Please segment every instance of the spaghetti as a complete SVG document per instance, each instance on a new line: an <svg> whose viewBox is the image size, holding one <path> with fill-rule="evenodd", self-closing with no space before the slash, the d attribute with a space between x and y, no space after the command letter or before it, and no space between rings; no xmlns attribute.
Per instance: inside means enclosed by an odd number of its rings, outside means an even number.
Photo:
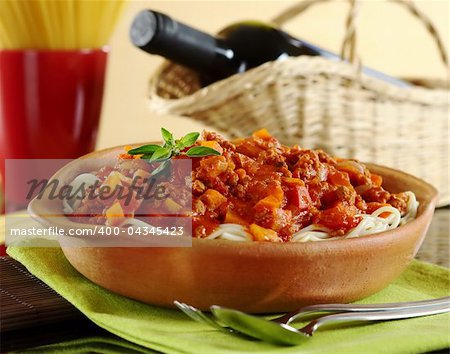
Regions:
<svg viewBox="0 0 450 354"><path fill-rule="evenodd" d="M413 192L406 192L408 195L408 212L402 217L396 208L389 206L385 206L378 209L369 215L360 214L362 219L356 227L349 231L346 235L338 237L332 237L330 229L316 224L312 224L304 228L293 234L289 241L292 242L300 242L334 240L366 236L394 229L413 219L417 213L418 203ZM212 233L205 239L221 239L233 241L253 241L252 236L244 226L237 224L222 224ZM381 214L389 214L385 217L380 217Z"/></svg>
<svg viewBox="0 0 450 354"><path fill-rule="evenodd" d="M107 44L116 23L124 6L125 0L0 0L0 48L7 49L80 49L98 48Z"/></svg>

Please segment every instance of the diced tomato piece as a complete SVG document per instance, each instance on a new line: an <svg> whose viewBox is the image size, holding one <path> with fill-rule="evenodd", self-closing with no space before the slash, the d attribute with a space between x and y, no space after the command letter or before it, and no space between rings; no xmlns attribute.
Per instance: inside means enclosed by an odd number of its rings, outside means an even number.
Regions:
<svg viewBox="0 0 450 354"><path fill-rule="evenodd" d="M390 205L386 203L370 202L371 203L367 203L367 207L366 212L367 214L371 214L378 209L385 206L390 206ZM388 213L383 213L379 215L382 217L386 217L390 214ZM386 215L383 215L384 214Z"/></svg>
<svg viewBox="0 0 450 354"><path fill-rule="evenodd" d="M317 220L314 222L329 228L333 230L344 230L346 231L356 226L361 219L355 216L358 212L358 209L353 205L349 205L345 203L339 202L334 206L330 208L326 209L319 213Z"/></svg>
<svg viewBox="0 0 450 354"><path fill-rule="evenodd" d="M299 209L299 210L303 210L307 209L313 205L313 203L310 196L307 188L303 186L297 185L292 185L288 190L286 196L287 194L288 205L292 205Z"/></svg>
<svg viewBox="0 0 450 354"><path fill-rule="evenodd" d="M264 227L269 228L274 230L278 230L284 227L288 223L289 223L292 217L292 212L289 210L285 210L276 206L275 203L279 202L272 197L268 197L263 200L257 203L252 210L254 211L253 215L255 222Z"/></svg>

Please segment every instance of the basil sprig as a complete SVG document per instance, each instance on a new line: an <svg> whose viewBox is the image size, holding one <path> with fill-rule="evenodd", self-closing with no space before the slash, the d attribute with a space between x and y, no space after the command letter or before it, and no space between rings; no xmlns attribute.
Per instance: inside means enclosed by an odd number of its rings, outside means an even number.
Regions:
<svg viewBox="0 0 450 354"><path fill-rule="evenodd" d="M148 160L150 162L162 162L179 155L185 155L191 157L201 157L215 155L220 155L220 152L212 148L201 146L190 147L195 144L200 135L198 132L192 132L187 134L181 138L176 140L174 139L173 134L164 128L161 128L161 132L164 142L163 146L152 144L145 145L129 150L127 154L134 155L142 155L142 159ZM191 148L184 152L184 150L189 147Z"/></svg>

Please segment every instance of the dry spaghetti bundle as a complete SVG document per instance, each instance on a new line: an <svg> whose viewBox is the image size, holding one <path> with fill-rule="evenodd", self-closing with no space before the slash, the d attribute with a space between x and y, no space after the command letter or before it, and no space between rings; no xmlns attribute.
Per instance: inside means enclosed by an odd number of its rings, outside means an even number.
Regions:
<svg viewBox="0 0 450 354"><path fill-rule="evenodd" d="M113 30L125 2L124 0L0 0L0 48L7 49L18 49L22 48L33 49L64 49L97 48L106 44Z"/></svg>

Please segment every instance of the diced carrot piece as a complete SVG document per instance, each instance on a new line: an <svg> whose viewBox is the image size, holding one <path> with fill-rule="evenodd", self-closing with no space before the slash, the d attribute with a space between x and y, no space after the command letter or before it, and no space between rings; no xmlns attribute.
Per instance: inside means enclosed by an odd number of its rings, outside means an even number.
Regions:
<svg viewBox="0 0 450 354"><path fill-rule="evenodd" d="M282 180L285 184L290 185L294 185L305 186L305 183L299 178L282 177Z"/></svg>
<svg viewBox="0 0 450 354"><path fill-rule="evenodd" d="M235 212L231 210L227 210L227 212L225 218L225 223L230 223L243 225L247 225L248 223L241 217Z"/></svg>
<svg viewBox="0 0 450 354"><path fill-rule="evenodd" d="M267 129L265 128L256 131L252 134L255 138L256 137L264 139L271 138L271 136Z"/></svg>
<svg viewBox="0 0 450 354"><path fill-rule="evenodd" d="M182 208L183 207L172 199L170 198L166 198L164 202L169 212L174 213L174 214L179 212Z"/></svg>
<svg viewBox="0 0 450 354"><path fill-rule="evenodd" d="M129 179L117 171L112 171L108 176L104 182L103 185L109 186L111 189L112 192L118 185L122 185L121 184L122 179L127 180Z"/></svg>
<svg viewBox="0 0 450 354"><path fill-rule="evenodd" d="M280 185L278 185L276 186L270 190L270 195L274 196L278 201L279 199L280 203L283 201L284 195L284 194L283 190Z"/></svg>
<svg viewBox="0 0 450 354"><path fill-rule="evenodd" d="M253 223L249 227L250 232L253 236L255 241L261 241L280 242L281 240L278 236L277 232L273 230L265 228Z"/></svg>
<svg viewBox="0 0 450 354"><path fill-rule="evenodd" d="M220 155L221 156L210 156L205 158L201 160L200 165L200 171L198 172L203 172L207 178L212 179L216 178L222 173L226 171L229 165L225 157Z"/></svg>
<svg viewBox="0 0 450 354"><path fill-rule="evenodd" d="M123 209L122 208L119 202L117 200L111 207L107 209L105 214L107 218L119 217L123 217L124 215Z"/></svg>
<svg viewBox="0 0 450 354"><path fill-rule="evenodd" d="M258 208L262 206L265 206L269 208L277 208L281 207L281 200L277 198L277 197L273 195L270 195L260 200L256 203L255 208Z"/></svg>
<svg viewBox="0 0 450 354"><path fill-rule="evenodd" d="M133 178L134 179L138 177L144 180L145 179L149 179L147 178L151 177L151 173L146 171L142 169L139 169L134 173Z"/></svg>
<svg viewBox="0 0 450 354"><path fill-rule="evenodd" d="M376 186L381 186L383 181L382 176L374 174L371 174L371 180L375 185Z"/></svg>
<svg viewBox="0 0 450 354"><path fill-rule="evenodd" d="M219 192L213 189L209 189L204 192L204 193L199 199L204 203L208 210L214 210L218 208L219 206L227 201L227 198L224 196Z"/></svg>
<svg viewBox="0 0 450 354"><path fill-rule="evenodd" d="M242 138L237 138L230 141L235 145L238 145L242 143L245 139L246 138L244 138L240 137Z"/></svg>
<svg viewBox="0 0 450 354"><path fill-rule="evenodd" d="M118 226L123 222L125 218L125 214L121 205L117 200L111 207L106 210L105 215L107 219L106 220L105 224L109 226Z"/></svg>
<svg viewBox="0 0 450 354"><path fill-rule="evenodd" d="M201 141L200 144L202 146L211 148L221 153L221 154L223 153L223 149L217 141Z"/></svg>

